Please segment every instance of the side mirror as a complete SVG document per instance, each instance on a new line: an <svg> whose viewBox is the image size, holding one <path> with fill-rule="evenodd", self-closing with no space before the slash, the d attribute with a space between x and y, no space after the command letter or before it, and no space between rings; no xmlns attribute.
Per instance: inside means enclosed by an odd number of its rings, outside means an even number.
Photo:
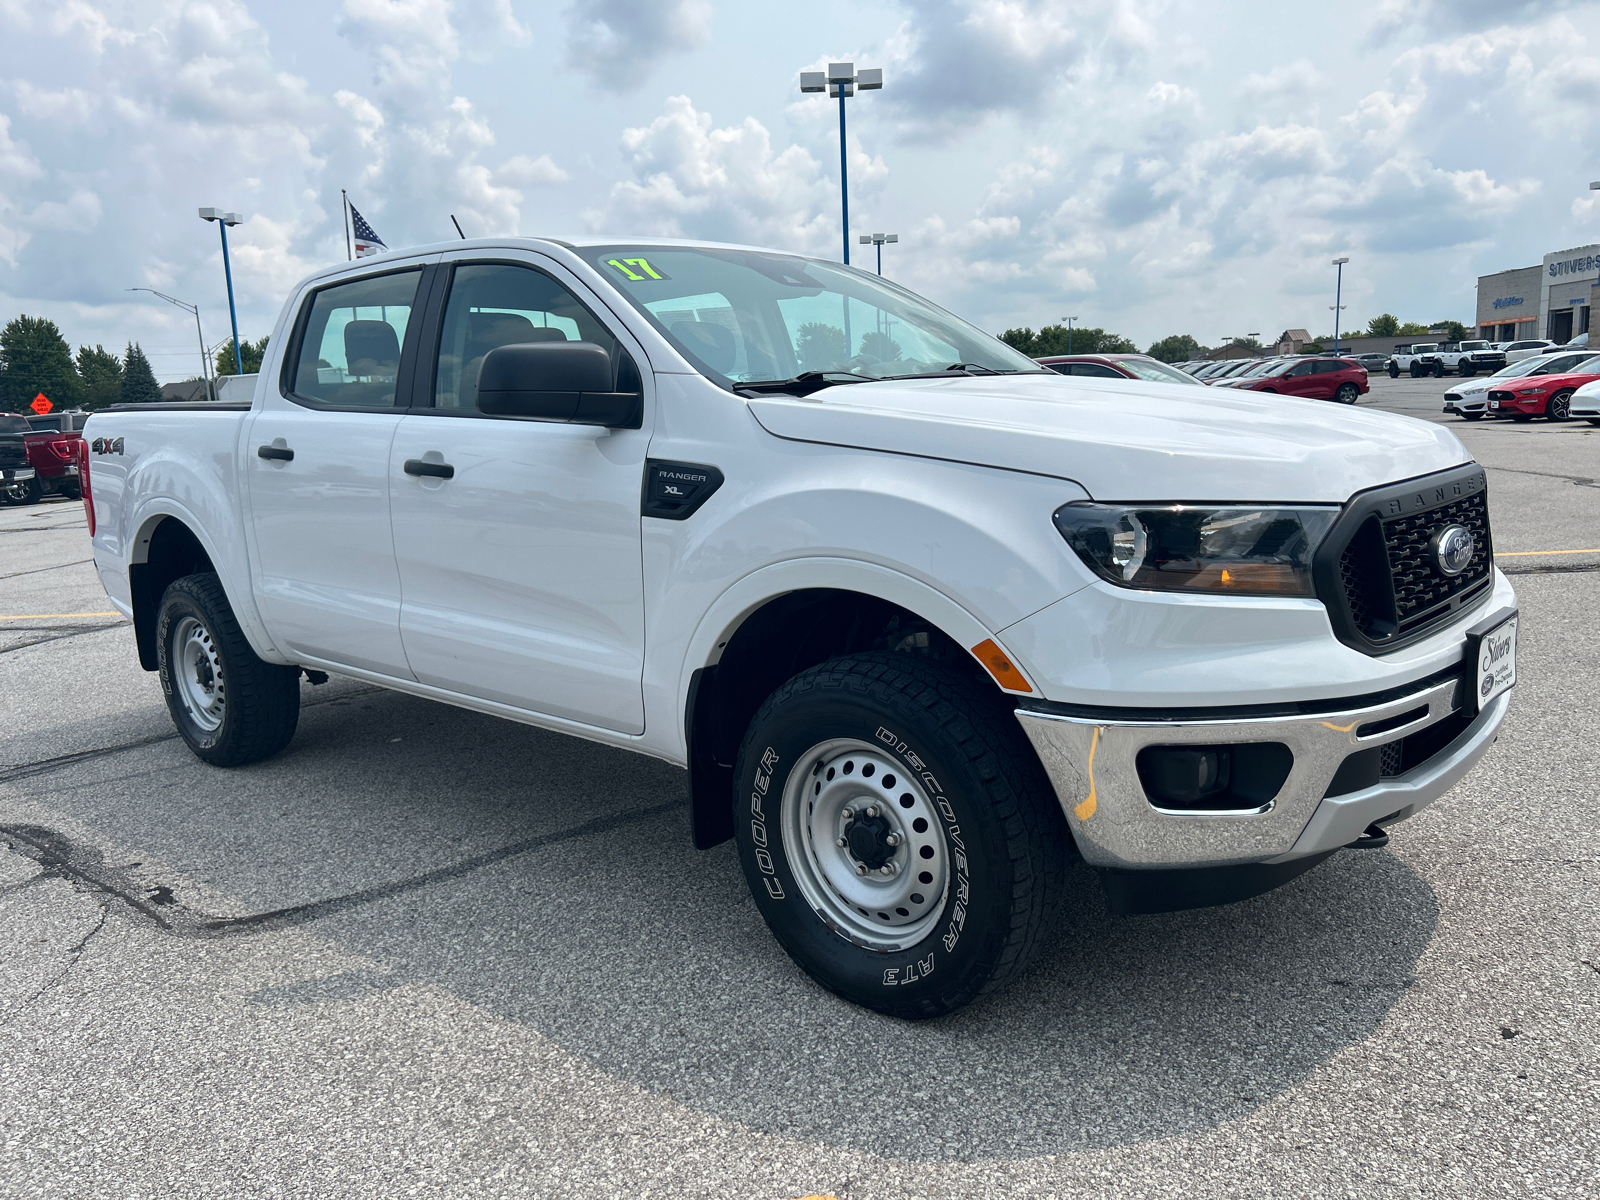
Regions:
<svg viewBox="0 0 1600 1200"><path fill-rule="evenodd" d="M533 342L504 345L491 350L482 361L478 383L478 408L482 413L618 428L639 428L642 423L643 393L614 391L615 370L610 355L599 345L583 342Z"/></svg>

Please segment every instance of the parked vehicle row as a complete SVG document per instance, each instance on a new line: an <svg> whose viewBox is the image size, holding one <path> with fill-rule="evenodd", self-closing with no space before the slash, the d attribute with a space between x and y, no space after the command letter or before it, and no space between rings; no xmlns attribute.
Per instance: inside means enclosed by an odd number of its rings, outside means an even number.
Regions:
<svg viewBox="0 0 1600 1200"><path fill-rule="evenodd" d="M0 501L12 504L34 504L48 495L59 494L72 499L78 499L79 466L76 444L89 414L75 410L39 416L0 412Z"/></svg>
<svg viewBox="0 0 1600 1200"><path fill-rule="evenodd" d="M1600 362L1600 358L1585 350L1524 358L1483 379L1455 385L1446 391L1442 411L1458 415L1469 421L1481 420L1487 413L1490 394L1497 389L1505 390L1511 380L1558 375L1578 370L1583 363Z"/></svg>

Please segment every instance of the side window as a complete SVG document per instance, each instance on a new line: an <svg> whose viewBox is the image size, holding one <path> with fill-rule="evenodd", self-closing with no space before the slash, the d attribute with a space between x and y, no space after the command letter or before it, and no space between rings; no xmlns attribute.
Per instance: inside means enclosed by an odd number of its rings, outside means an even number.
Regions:
<svg viewBox="0 0 1600 1200"><path fill-rule="evenodd" d="M1304 377L1312 374L1315 367L1315 363L1303 362L1295 365L1286 373L1286 377Z"/></svg>
<svg viewBox="0 0 1600 1200"><path fill-rule="evenodd" d="M381 408L394 406L401 345L411 314L422 270L416 269L356 280L317 290L309 302L293 367L288 377L292 394L301 401L339 407Z"/></svg>
<svg viewBox="0 0 1600 1200"><path fill-rule="evenodd" d="M464 264L455 269L440 340L434 386L434 405L436 409L477 411L477 381L485 356L499 346L541 341L584 342L601 346L611 357L619 391L636 391L639 386L636 365L606 327L559 282L535 268L506 264Z"/></svg>
<svg viewBox="0 0 1600 1200"><path fill-rule="evenodd" d="M1336 360L1322 360L1313 364L1314 373L1327 373L1336 372L1345 369L1345 364Z"/></svg>
<svg viewBox="0 0 1600 1200"><path fill-rule="evenodd" d="M1100 364L1084 363L1073 364L1073 374L1079 376L1101 378L1124 378L1119 372Z"/></svg>

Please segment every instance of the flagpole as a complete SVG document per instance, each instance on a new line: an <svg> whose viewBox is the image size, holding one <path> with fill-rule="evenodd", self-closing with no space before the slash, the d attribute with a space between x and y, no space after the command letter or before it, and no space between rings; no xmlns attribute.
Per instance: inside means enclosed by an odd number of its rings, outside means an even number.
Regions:
<svg viewBox="0 0 1600 1200"><path fill-rule="evenodd" d="M344 231L347 249L347 260L353 260L349 228L347 191L341 188L342 212L342 227Z"/></svg>

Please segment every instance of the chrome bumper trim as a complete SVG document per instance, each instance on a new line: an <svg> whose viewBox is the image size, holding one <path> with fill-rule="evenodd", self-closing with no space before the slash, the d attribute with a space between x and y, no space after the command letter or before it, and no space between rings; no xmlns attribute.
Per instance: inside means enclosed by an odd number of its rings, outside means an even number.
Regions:
<svg viewBox="0 0 1600 1200"><path fill-rule="evenodd" d="M1492 741L1509 705L1509 693L1496 699L1453 742L1420 767L1359 792L1323 799L1335 774L1348 755L1414 735L1453 714L1458 680L1452 678L1383 704L1318 715L1219 720L1106 722L1023 709L1016 713L1054 786L1082 855L1093 866L1126 868L1182 868L1285 861L1350 843L1374 820L1411 815L1449 789L1480 758ZM1147 745L1226 744L1280 741L1293 753L1293 766L1277 795L1262 809L1213 812L1180 812L1156 809L1141 786L1135 763L1138 752ZM1361 726L1387 721L1426 705L1426 713L1403 725L1364 738L1356 735Z"/></svg>

